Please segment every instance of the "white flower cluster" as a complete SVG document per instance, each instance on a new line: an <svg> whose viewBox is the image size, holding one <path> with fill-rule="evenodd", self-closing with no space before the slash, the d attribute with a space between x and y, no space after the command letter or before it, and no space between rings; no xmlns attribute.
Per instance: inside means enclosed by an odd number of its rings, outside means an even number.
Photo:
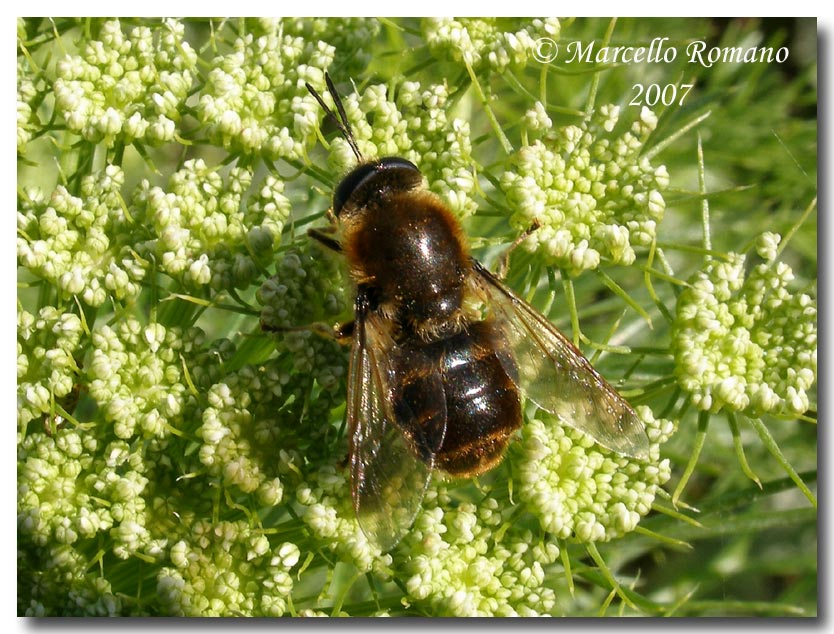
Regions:
<svg viewBox="0 0 834 634"><path fill-rule="evenodd" d="M350 18L342 20L263 19L248 22L245 35L238 37L232 44L233 51L216 57L199 94L196 116L205 127L210 140L232 152L261 155L268 160L304 160L307 150L317 141L316 124L319 106L306 90L305 81L318 88L324 85L324 72L335 60L336 46L341 45L357 51L359 58L378 29L378 22L366 19Z"/></svg>
<svg viewBox="0 0 834 634"><path fill-rule="evenodd" d="M100 306L111 296L119 300L131 299L138 295L145 272L128 248L132 222L126 213L120 190L124 182L124 172L117 166L109 165L103 170L86 176L81 183L80 196L73 196L65 186L59 185L47 201L39 190L31 189L22 197L18 217L17 255L19 264L59 289L64 298L77 296L90 306Z"/></svg>
<svg viewBox="0 0 834 634"><path fill-rule="evenodd" d="M197 55L185 39L185 26L174 19L166 19L162 30L136 26L128 35L124 35L119 19L104 22L96 40L86 41L80 55L67 55L57 64L57 78L54 83L55 105L70 129L92 143L104 143L111 148L117 141L126 144L137 142L156 145L173 140L195 75Z"/></svg>
<svg viewBox="0 0 834 634"><path fill-rule="evenodd" d="M17 106L16 110L17 128L17 150L19 154L23 154L34 133L38 128L35 112L32 106L39 94L32 79L27 64L18 61L17 76Z"/></svg>
<svg viewBox="0 0 834 634"><path fill-rule="evenodd" d="M555 419L529 421L522 429L519 474L519 496L538 519L543 529L561 539L574 538L581 542L606 541L634 530L640 519L649 512L657 491L671 477L671 465L668 459L660 460L660 446L674 433L675 425L671 421L654 419L650 409L644 406L637 409L650 440L650 458L644 462L615 454L600 447L588 436L570 427L559 424Z"/></svg>
<svg viewBox="0 0 834 634"><path fill-rule="evenodd" d="M252 526L246 520L217 522L195 521L188 534L170 547L170 565L161 569L157 577L156 590L166 614L185 616L227 616L231 613L274 617L284 615L288 608L288 600L294 585L292 570L299 563L301 552L294 543L285 542L272 546L263 530Z"/></svg>
<svg viewBox="0 0 834 634"><path fill-rule="evenodd" d="M373 58L372 49L381 25L379 20L359 17L344 17L339 19L302 17L304 18L283 18L279 21L263 18L258 21L265 33L279 25L285 34L289 34L307 41L325 41L339 51L349 52L349 55L338 57L338 64L344 77L354 78L364 72Z"/></svg>
<svg viewBox="0 0 834 634"><path fill-rule="evenodd" d="M795 276L789 265L775 260L781 237L766 231L756 243L757 253L764 261L751 268L747 266L747 255L731 253L727 261L712 259L689 280L689 285L679 296L672 331L672 347L675 358L675 373L680 386L689 393L698 408L713 412L726 408L753 416L769 413L788 416L802 414L810 408L809 392L815 384L817 369L817 310L815 301L809 294L788 290Z"/></svg>
<svg viewBox="0 0 834 634"><path fill-rule="evenodd" d="M360 528L351 501L351 496L347 473L342 469L337 469L331 464L326 464L314 470L310 470L296 488L296 501L300 506L300 516L315 538L317 542L325 544L338 555L340 559L351 563L363 572L373 571L386 576L392 562L392 555L381 552L378 546L370 542Z"/></svg>
<svg viewBox="0 0 834 634"><path fill-rule="evenodd" d="M540 109L531 111L525 119L529 129L545 133L544 137L520 148L511 160L512 169L502 175L500 185L513 212L509 221L520 232L536 223L540 226L522 243L522 247L543 257L545 262L562 268L573 274L598 267L604 258L613 264L629 265L635 261L634 246L648 246L653 240L665 210L665 202L661 192L668 186L669 176L664 166L654 167L641 154L643 144L656 125L658 119L646 108L629 130L617 135L615 129L619 116L618 106L603 106L594 113L589 121L546 132L552 123Z"/></svg>
<svg viewBox="0 0 834 634"><path fill-rule="evenodd" d="M209 468L209 473L217 476L226 488L233 486L246 493L251 493L259 489L265 482L265 476L261 473L248 437L249 432L254 425L251 412L247 409L250 405L252 397L246 392L234 392L225 382L212 386L207 395L208 405L202 412L202 424L197 433L203 442L199 455L201 463ZM271 482L269 497L279 502L283 494L280 480L276 479Z"/></svg>
<svg viewBox="0 0 834 634"><path fill-rule="evenodd" d="M141 325L135 318L126 316L114 325L103 325L92 334L93 353L84 377L89 384L89 395L96 400L106 420L112 424L116 437L127 440L137 437L163 437L170 433L171 426L179 426L187 398L187 387L179 355L186 345L185 341L195 336L196 330L184 333L179 328L166 328L160 324Z"/></svg>
<svg viewBox="0 0 834 634"><path fill-rule="evenodd" d="M18 385L17 416L21 430L32 420L51 411L53 399L61 400L71 394L78 377L79 370L75 356L78 352L83 330L81 319L73 313L63 313L50 305L40 310L37 317L22 309L18 310L17 377Z"/></svg>
<svg viewBox="0 0 834 634"><path fill-rule="evenodd" d="M488 497L475 505L468 502L453 506L444 488L437 490L430 489L422 511L404 542L412 555L403 565L409 600L427 604L429 613L459 616L533 616L550 614L556 603L555 591L545 581L545 568L557 561L560 551L558 545L550 539L537 542L530 530L507 525L507 502Z"/></svg>
<svg viewBox="0 0 834 634"><path fill-rule="evenodd" d="M91 569L83 546L101 538L110 540L113 555L124 561L137 553L150 562L159 557L161 542L152 538L146 526L147 514L145 494L149 482L143 471L143 465L125 441L113 441L105 446L100 444L95 435L74 429L58 429L54 436L33 432L18 440L18 532L33 543L51 553L49 574L41 582L45 589L56 583L70 583L79 590L87 587L91 592L79 592L66 598L75 605L76 613L89 615L116 614L122 601L112 593L108 580L94 581L100 575ZM37 614L38 606L32 605L31 612Z"/></svg>
<svg viewBox="0 0 834 634"><path fill-rule="evenodd" d="M196 115L206 128L210 139L225 148L247 154L262 154L270 160L282 158L299 159L304 156L307 145L315 139L314 110L309 101L301 98L307 93L303 82L321 83L323 79L322 69L328 67L333 60L335 49L323 41L306 41L302 38L284 35L278 26L273 31L257 37L250 32L236 41L234 52L214 60L205 85L200 95Z"/></svg>
<svg viewBox="0 0 834 634"><path fill-rule="evenodd" d="M422 33L432 53L439 57L448 57L458 62L467 62L475 69L487 68L500 73L509 66L523 66L533 59L536 39L543 37L557 39L561 31L561 26L557 18L530 19L524 27L516 31L504 31L499 18L426 18L422 24Z"/></svg>
<svg viewBox="0 0 834 634"><path fill-rule="evenodd" d="M148 260L153 260L160 269L189 286L209 285L216 290L248 287L271 259L290 211L290 203L283 194L283 182L268 175L247 199L245 195L252 182L252 171L233 166L225 179L216 169L208 167L202 159L188 160L180 170L171 176L167 191L144 180L137 189L133 198L138 222L149 239L136 245L136 251Z"/></svg>
<svg viewBox="0 0 834 634"><path fill-rule="evenodd" d="M341 262L328 254L323 256L321 249L307 241L302 248L288 249L275 264L275 274L258 289L257 298L262 307L261 320L266 325L279 328L292 328L332 319L349 308L345 292L346 276ZM284 339L295 351L315 340L309 332L289 333ZM311 367L297 367L298 371L305 372L313 371Z"/></svg>
<svg viewBox="0 0 834 634"><path fill-rule="evenodd" d="M275 508L284 498L282 479L298 472L299 453L275 448L290 441L291 434L279 434L265 414L282 396L295 401L308 388L305 376L291 378L284 372L247 367L224 376L227 382L206 386L235 352L219 341L204 349L205 335L195 328L184 331L155 324L144 326L129 316L113 325L103 325L93 330L91 360L82 368L72 370L88 388L86 396L98 402L103 421L81 422L77 429L58 421L46 433L31 425L18 439L18 529L24 543L50 562L48 571L33 571L31 601L27 614L99 615L143 612L111 589L109 581L134 574L137 558L155 566L161 608L172 614L215 615L237 612L268 616L284 615L293 583L288 571L298 563L301 549L293 543L274 539L248 521L210 520L216 482L229 495L238 495L260 508ZM73 381L57 376L58 366L66 363L65 347L73 351L83 329L77 316L45 313L39 319L23 318L23 345L51 347L54 369L44 368L57 386ZM107 562L108 579L102 580L98 567L91 566L87 547L94 542L96 550L125 564ZM190 384L209 397L206 406L187 393ZM64 583L73 587L68 595Z"/></svg>

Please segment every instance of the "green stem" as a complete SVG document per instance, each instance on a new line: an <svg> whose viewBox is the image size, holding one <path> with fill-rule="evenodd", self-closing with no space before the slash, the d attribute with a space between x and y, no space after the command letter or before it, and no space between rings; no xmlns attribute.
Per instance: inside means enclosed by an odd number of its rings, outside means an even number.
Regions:
<svg viewBox="0 0 834 634"><path fill-rule="evenodd" d="M746 459L741 439L735 414L731 411L727 411L727 417L733 438L733 442L740 465L743 472L746 476L758 485L760 489L763 487L760 480L750 467Z"/></svg>
<svg viewBox="0 0 834 634"><path fill-rule="evenodd" d="M814 209L816 209L817 201L816 196L807 207L794 225L789 230L781 241L776 252L776 256L773 261L777 260L793 236Z"/></svg>
<svg viewBox="0 0 834 634"><path fill-rule="evenodd" d="M562 562L568 587L571 596L574 596L575 587L573 577L571 570L570 558L565 543L560 543L560 555Z"/></svg>
<svg viewBox="0 0 834 634"><path fill-rule="evenodd" d="M789 477L797 486L811 503L815 510L817 507L817 502L816 498L782 453L774 439L761 419L757 418L749 418L751 424L757 432L760 438L766 447L785 471Z"/></svg>
<svg viewBox="0 0 834 634"><path fill-rule="evenodd" d="M465 60L466 68L472 82L474 88L484 108L484 111L504 151L507 155L511 155L514 149L511 143L504 133L491 108L484 92L468 60Z"/></svg>
<svg viewBox="0 0 834 634"><path fill-rule="evenodd" d="M638 610L637 606L630 599L616 580L613 574L608 567L593 542L586 543L586 550L594 561L601 572L617 595L620 596L624 603L634 610Z"/></svg>
<svg viewBox="0 0 834 634"><path fill-rule="evenodd" d="M704 160L702 141L700 134L698 134L698 143L697 147L698 167L699 190L703 196L701 205L702 213L703 246L705 250L710 251L711 245L709 207L709 203L706 197L706 182ZM712 259L710 255L706 255L706 260Z"/></svg>
<svg viewBox="0 0 834 634"><path fill-rule="evenodd" d="M594 110L594 106L599 85L601 73L596 71L592 77L584 115L586 119L590 118ZM602 48L606 48L611 40L615 26L618 18L612 18L609 23L600 45Z"/></svg>
<svg viewBox="0 0 834 634"><path fill-rule="evenodd" d="M642 306L635 300L606 273L600 269L594 270L605 286L624 301L638 313L646 322L650 329L653 328L651 318Z"/></svg>
<svg viewBox="0 0 834 634"><path fill-rule="evenodd" d="M670 546L671 546L685 550L692 550L693 546L689 543L669 536L664 535L638 525L633 531L637 533L652 538Z"/></svg>
<svg viewBox="0 0 834 634"><path fill-rule="evenodd" d="M697 464L699 457L704 445L710 417L709 412L703 411L699 413L698 424L698 429L693 446L693 449L688 462L672 497L672 501L673 505L677 506L679 498L683 490L686 486Z"/></svg>
<svg viewBox="0 0 834 634"><path fill-rule="evenodd" d="M671 145L673 145L679 138L698 125L711 115L711 110L697 117L683 126L668 137L655 145L645 153L644 157L650 161L658 154Z"/></svg>
<svg viewBox="0 0 834 634"><path fill-rule="evenodd" d="M561 271L561 275L566 301L568 307L571 323L573 344L578 347L581 340L581 334L573 284L571 279L565 271Z"/></svg>

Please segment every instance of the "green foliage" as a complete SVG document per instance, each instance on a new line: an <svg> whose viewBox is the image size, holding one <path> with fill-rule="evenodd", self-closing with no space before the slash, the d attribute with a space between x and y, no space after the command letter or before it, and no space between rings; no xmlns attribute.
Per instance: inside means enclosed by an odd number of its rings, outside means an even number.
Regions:
<svg viewBox="0 0 834 634"><path fill-rule="evenodd" d="M816 58L801 47L809 22L680 20L386 19L273 20L19 19L17 137L18 163L18 613L22 615L816 615ZM582 345L598 369L637 407L650 439L648 459L615 455L545 412L531 413L500 467L473 481L434 475L412 529L391 552L381 552L360 530L352 509L343 424L348 359L344 347L303 327L277 336L263 330L350 320L352 283L337 254L326 253L304 236L308 226L323 227L332 189L356 161L345 140L337 137L304 83L326 95L324 72L334 77L364 156L402 155L420 167L428 186L462 220L476 256L489 264L535 222L538 226L512 255L507 282ZM681 53L668 64L566 62L569 42L641 46L662 35ZM682 50L696 38L718 46L789 46L788 64L688 64ZM635 84L695 84L682 103L630 106ZM549 64L536 60L536 40L545 37L559 44L563 56Z"/></svg>

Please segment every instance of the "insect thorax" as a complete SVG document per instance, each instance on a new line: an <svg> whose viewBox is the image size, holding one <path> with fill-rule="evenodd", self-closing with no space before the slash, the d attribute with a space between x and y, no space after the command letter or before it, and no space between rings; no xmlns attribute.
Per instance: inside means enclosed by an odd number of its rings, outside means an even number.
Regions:
<svg viewBox="0 0 834 634"><path fill-rule="evenodd" d="M377 203L364 206L361 220L345 223L345 252L355 279L373 290L380 309L388 316L401 321L402 327L410 327L419 332L441 334L446 329L455 330L462 306L466 277L470 270L469 257L456 220L431 194L423 193L388 192Z"/></svg>

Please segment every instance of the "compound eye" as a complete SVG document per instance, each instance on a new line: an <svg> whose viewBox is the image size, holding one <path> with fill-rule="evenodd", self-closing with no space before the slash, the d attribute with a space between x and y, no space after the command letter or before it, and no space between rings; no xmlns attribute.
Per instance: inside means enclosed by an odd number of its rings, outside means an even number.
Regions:
<svg viewBox="0 0 834 634"><path fill-rule="evenodd" d="M354 169L343 179L334 192L333 205L335 215L338 217L343 206L358 187L368 178L376 172L376 165L373 163L367 163L358 166Z"/></svg>
<svg viewBox="0 0 834 634"><path fill-rule="evenodd" d="M384 157L378 161L376 165L377 169L410 169L419 172L419 169L411 162L401 157Z"/></svg>
<svg viewBox="0 0 834 634"><path fill-rule="evenodd" d="M333 201L333 213L338 217L344 205L361 186L378 174L390 170L410 170L419 173L418 168L412 162L400 157L385 157L376 161L362 164L353 169L341 182L335 190Z"/></svg>

